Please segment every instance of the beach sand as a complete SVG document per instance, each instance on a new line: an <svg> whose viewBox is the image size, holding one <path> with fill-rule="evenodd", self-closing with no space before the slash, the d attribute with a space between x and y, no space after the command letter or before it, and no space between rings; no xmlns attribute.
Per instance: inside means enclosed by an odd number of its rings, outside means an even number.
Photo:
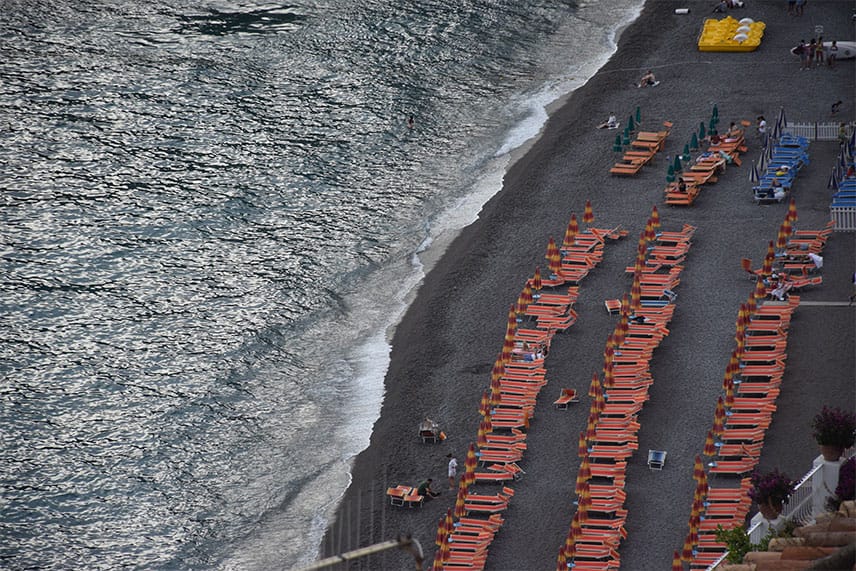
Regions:
<svg viewBox="0 0 856 571"><path fill-rule="evenodd" d="M467 445L477 437L479 397L489 384L491 367L502 346L507 311L536 267L546 265L543 256L549 235L560 241L572 211L581 216L586 199L591 199L598 228L621 225L631 232L629 238L607 244L603 261L581 284L577 324L554 339L547 364L549 384L541 391L522 466L528 473L517 482L504 527L491 545L487 570L552 569L574 513L573 490L578 467L577 436L584 429L589 399L564 412L550 406L562 387L575 387L585 395L592 373L601 369L603 346L616 321L604 311L603 300L628 292L631 279L623 270L633 262L637 240L654 204L660 209L663 230L679 230L684 223L698 227L681 278L671 333L653 354L651 396L640 415L639 450L627 463L627 538L620 548L623 569L666 570L686 534L693 487L693 458L701 452L731 350L738 307L754 288L739 264L747 256L758 266L785 213L786 205L757 206L751 198L748 170L760 151L752 128L747 131L749 147L741 167L730 166L717 183L704 188L694 207L669 209L663 203L667 159L680 152L717 103L723 131L730 121L765 115L771 124L783 106L790 121L828 121L830 105L840 99L846 102L838 117L854 120L854 62L839 62L838 68L803 71L788 49L823 25L826 39L853 40L852 2L811 0L802 18L788 17L784 0L747 0L748 7L731 14L767 22L762 47L751 53L699 53L695 40L714 3L649 1L640 18L622 34L618 50L604 68L552 115L540 139L506 174L503 190L486 204L477 222L462 231L424 281L415 300L395 332L383 406L368 448L355 460L352 484L325 539L323 554L332 554L409 533L421 542L430 566L437 522L454 503L454 493L446 490L446 453L454 451L462 467ZM808 423L825 403L855 408L856 307L809 305L798 308L792 322L786 375L761 460L761 468L778 467L796 478L807 471L818 452ZM666 120L675 123L664 153L634 178L611 177L613 131L594 129L613 110L622 122L641 106L643 129L656 129ZM829 142L811 144L811 164L800 173L794 188L800 229L820 228L829 219L827 181L838 145ZM803 292L803 301L847 301L856 260L856 235L836 232L825 249L824 286ZM443 494L418 510L389 507L383 494L388 485L414 483L431 476ZM350 569L412 569L412 558L397 551L351 563ZM449 438L440 445L422 445L415 428L425 415L440 421ZM650 472L645 463L648 448L668 450L666 469ZM656 88L638 89L632 84L649 67L661 82ZM674 15L677 7L690 7L689 15ZM714 483L729 486L728 477Z"/></svg>

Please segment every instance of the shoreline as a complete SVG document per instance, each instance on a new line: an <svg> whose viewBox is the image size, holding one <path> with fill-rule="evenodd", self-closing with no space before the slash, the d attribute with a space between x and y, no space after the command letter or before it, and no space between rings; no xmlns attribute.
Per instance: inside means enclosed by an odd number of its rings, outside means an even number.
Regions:
<svg viewBox="0 0 856 571"><path fill-rule="evenodd" d="M445 453L454 449L459 458L477 431L477 403L502 339L505 312L536 265L543 265L543 250L549 234L560 236L571 210L580 214L585 200L592 199L598 224L622 224L635 236L654 203L662 208L663 158L634 180L609 178L611 139L591 126L614 106L621 120L640 104L645 126L669 119L676 124L667 152L678 152L696 124L709 114L710 98L716 101L725 120L766 113L768 118L794 97L804 103L804 115L822 117L827 103L811 97L811 85L797 83L793 89L770 94L766 86L799 76L797 61L783 73L770 67L790 38L768 32L759 51L748 54L685 53L705 11L706 2L686 2L693 8L687 16L666 15L667 6L648 2L635 22L622 31L617 51L596 74L566 99L522 156L507 167L503 188L484 204L478 219L458 232L428 273L395 331L382 408L368 447L355 458L349 487L336 517L343 523L359 510L362 523L337 530L335 524L328 529L326 553L341 542L342 533L362 545L409 531L421 540L428 556L433 556L433 530L451 500L446 493L417 513L401 513L386 509L383 492L387 484L414 482L430 475L443 482ZM568 487L576 473L573 463L549 466L565 446L576 444L559 436L574 433L576 418L551 416L548 402L558 386L577 386L590 372L610 321L602 313L602 300L627 286L614 270L628 261L629 240L607 250L605 264L581 287L580 322L561 338L548 369L552 383L540 397L525 462L529 475L514 486L519 489L500 540L490 549L489 569L513 568L514 556L525 557L525 568L543 567L545 560L552 563L573 511L567 504L558 507L556 517L541 518L552 507L536 489L552 490L569 505ZM732 269L743 255L757 259L780 218L776 209L758 209L745 194L747 166L729 172L689 210L661 210L665 228L673 229L684 219L698 226L711 244L690 256L679 295L689 303L703 300L702 286L713 281L721 290L709 303L721 307L724 319L679 305L673 330L691 339L699 322L709 322L714 333L710 356L700 365L710 375L719 378L737 300L746 296L746 285ZM661 87L647 90L630 89L636 74L621 72L675 60L680 56L696 59L700 64L664 73ZM740 86L736 97L712 92L733 79L728 70L700 62L728 57L746 61L756 85ZM668 362L692 368L692 361L671 337L652 365L658 386L670 387ZM414 423L427 414L441 421L450 439L434 449L416 443ZM768 1L738 14L790 26L778 2ZM836 23L832 17L850 9L838 3L817 1L807 8L807 14L826 14L830 30ZM746 232L723 237L710 222L716 219L758 223ZM827 77L830 95L853 88L853 72ZM639 441L662 430L645 405ZM633 560L633 542L645 520L638 519L620 553ZM830 243L842 242L841 262L846 264L854 240L837 233ZM652 32L653 23L668 22L671 44ZM800 214L807 227L824 216L819 208ZM378 567L395 569L403 561L391 553ZM678 521L689 508L677 498L672 513ZM644 507L629 503L630 516L647 514ZM699 449L693 435L687 433L683 446ZM675 470L673 487L680 489L685 478ZM643 477L633 468L628 471L628 484ZM652 394L652 403L670 398L660 392ZM854 109L844 109L841 117L853 117ZM824 299L825 288L809 293ZM708 417L706 409L697 411L699 419ZM793 362L800 351L789 350ZM775 419L769 436L778 430ZM733 206L721 195L731 195ZM544 534L534 531L543 523Z"/></svg>

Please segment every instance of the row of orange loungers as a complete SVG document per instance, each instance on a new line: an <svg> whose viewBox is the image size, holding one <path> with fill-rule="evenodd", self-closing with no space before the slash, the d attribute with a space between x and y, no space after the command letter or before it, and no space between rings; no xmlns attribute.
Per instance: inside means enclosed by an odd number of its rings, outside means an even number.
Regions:
<svg viewBox="0 0 856 571"><path fill-rule="evenodd" d="M619 543L627 536L624 525L627 514L624 489L627 460L638 448L638 415L648 397L648 389L653 382L649 368L649 362L655 349L669 332L667 326L674 312L676 295L671 289L679 283L680 265L688 251L695 228L686 224L680 232L658 232L659 216L655 206L645 231L640 237L631 292L619 304L620 319L614 331L608 338L604 354L603 384L595 372L588 394L592 398L586 432L579 434L578 449L581 462L576 482L577 506L564 544L559 550L556 569L595 570L617 569L620 565Z"/></svg>
<svg viewBox="0 0 856 571"><path fill-rule="evenodd" d="M577 322L573 306L577 298L579 283L601 260L606 239L617 239L627 234L619 228L601 229L590 227L594 220L591 204L587 201L583 220L590 228L581 232L575 213L571 217L561 247L550 237L546 257L550 273L542 280L539 267L527 282L517 301L510 309L503 349L492 371L490 388L484 392L479 411L482 417L476 443L469 446L454 508L439 523L435 542L438 548L432 568L436 571L476 571L484 568L490 546L503 521L503 515L515 491L508 485L524 474L520 465L526 448L526 431L534 414L536 400L541 388L547 384L545 362L553 336ZM501 491L490 494L478 493L472 486L476 484L501 483Z"/></svg>
<svg viewBox="0 0 856 571"><path fill-rule="evenodd" d="M688 206L692 205L704 184L714 183L718 180L717 175L725 170L726 160L721 153L725 153L734 165L740 165L739 153L747 151L743 131L739 131L737 135L727 138L716 144L710 144L707 151L698 157L692 165L685 168L679 175L679 180L669 183L664 190L666 204L670 206Z"/></svg>
<svg viewBox="0 0 856 571"><path fill-rule="evenodd" d="M792 315L799 304L799 297L792 295L785 301L765 301L768 291L765 280L773 271L766 265L758 274L755 288L747 302L741 305L736 325L736 347L732 354L723 379L724 398L720 396L715 410L713 428L708 432L703 451L704 455L716 458L708 463L708 473L704 469L701 458L697 456L693 475L696 485L689 521L689 531L681 551L675 553L675 558L690 563L690 569L709 569L727 553L726 545L715 540L715 531L719 525L726 529L742 526L751 506L751 500L748 494L752 484L747 476L758 464L766 430L769 426L785 368L787 336ZM785 219L785 234L780 249L784 254L808 248L819 254L831 232L831 226L815 231L790 231L796 220L796 207L792 202ZM708 474L741 477L739 487L711 488L708 484ZM768 258L776 257L771 241ZM780 264L785 264L783 255Z"/></svg>
<svg viewBox="0 0 856 571"><path fill-rule="evenodd" d="M622 158L622 162L616 163L610 170L610 174L630 176L637 174L642 167L650 162L663 148L673 123L667 121L663 123L664 131L638 131L634 140L630 142L631 150L626 151Z"/></svg>

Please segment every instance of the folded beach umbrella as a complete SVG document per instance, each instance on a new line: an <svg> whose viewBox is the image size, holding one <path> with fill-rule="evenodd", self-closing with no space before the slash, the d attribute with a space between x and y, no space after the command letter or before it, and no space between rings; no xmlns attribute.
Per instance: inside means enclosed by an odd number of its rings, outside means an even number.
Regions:
<svg viewBox="0 0 856 571"><path fill-rule="evenodd" d="M695 457L693 475L694 481L698 482L700 478L702 473L704 473L704 469L701 457L700 455L696 455Z"/></svg>
<svg viewBox="0 0 856 571"><path fill-rule="evenodd" d="M434 562L432 566L432 571L438 571L442 570L449 558L450 552L450 546L448 541L444 541L439 547L437 553L436 551Z"/></svg>
<svg viewBox="0 0 856 571"><path fill-rule="evenodd" d="M758 162L758 173L762 173L766 171L768 160L767 162L767 157L766 152L762 152L759 157Z"/></svg>
<svg viewBox="0 0 856 571"><path fill-rule="evenodd" d="M777 141L781 137L782 131L782 127L780 122L776 122L773 126L772 132L771 133L771 137L773 141ZM774 145L769 145L772 146Z"/></svg>
<svg viewBox="0 0 856 571"><path fill-rule="evenodd" d="M579 519L582 526L588 522L588 516L589 508L591 504L591 500L590 497L587 501L582 498L581 497L578 503L577 509L575 513L579 515Z"/></svg>
<svg viewBox="0 0 856 571"><path fill-rule="evenodd" d="M760 182L760 178L757 165L753 162L749 175L749 179L752 184L757 184Z"/></svg>
<svg viewBox="0 0 856 571"><path fill-rule="evenodd" d="M637 123L641 123L641 107L637 105L635 113L635 119Z"/></svg>
<svg viewBox="0 0 856 571"><path fill-rule="evenodd" d="M579 477L581 477L583 481L588 481L592 477L591 472L589 460L588 455L582 459L581 464L579 470Z"/></svg>
<svg viewBox="0 0 856 571"><path fill-rule="evenodd" d="M650 218L652 225L652 227L655 232L661 228L660 220L660 216L656 205L653 205L651 213Z"/></svg>
<svg viewBox="0 0 856 571"><path fill-rule="evenodd" d="M479 414L483 417L490 413L490 394L488 390L485 390L481 398L479 408Z"/></svg>
<svg viewBox="0 0 856 571"><path fill-rule="evenodd" d="M494 380L498 381L502 376L505 372L505 363L503 363L500 355L495 362L492 371L491 375L492 383ZM514 317L513 305L510 314L513 319Z"/></svg>
<svg viewBox="0 0 856 571"><path fill-rule="evenodd" d="M837 192L839 189L838 172L839 168L835 166L832 170L830 177L827 184L827 188Z"/></svg>
<svg viewBox="0 0 856 571"><path fill-rule="evenodd" d="M762 279L757 280L755 289L754 293L754 297L758 300L762 299L766 297L766 288Z"/></svg>
<svg viewBox="0 0 856 571"><path fill-rule="evenodd" d="M795 201L795 198L791 197L788 208L787 215L793 225L795 225L798 219L797 209Z"/></svg>
<svg viewBox="0 0 856 571"><path fill-rule="evenodd" d="M717 104L714 104L712 112L712 117L717 117L719 116Z"/></svg>
<svg viewBox="0 0 856 571"><path fill-rule="evenodd" d="M629 131L633 131L637 128L636 127L633 116L631 115L630 117L629 115L627 127Z"/></svg>
<svg viewBox="0 0 856 571"><path fill-rule="evenodd" d="M588 452L588 448L585 433L581 432L579 436L578 443L578 455L581 459L585 457Z"/></svg>
<svg viewBox="0 0 856 571"><path fill-rule="evenodd" d="M490 395L489 402L491 410L495 408L500 405L502 401L501 396L501 389L500 384L498 379L496 382L492 381L490 389ZM490 416L489 414L485 416L485 419L489 421ZM491 432L491 428L485 431L487 433Z"/></svg>
<svg viewBox="0 0 856 571"><path fill-rule="evenodd" d="M590 200L586 200L583 217L583 222L588 225L592 224L595 220L592 207Z"/></svg>
<svg viewBox="0 0 856 571"><path fill-rule="evenodd" d="M447 537L448 537L449 533L445 525L445 516L439 521L435 538L435 545L439 547L445 542Z"/></svg>
<svg viewBox="0 0 856 571"><path fill-rule="evenodd" d="M716 399L716 407L713 411L713 419L716 420L717 418L721 420L725 418L725 401L721 395ZM727 391L729 387L733 385L731 378L730 378L722 384L722 390ZM716 436L716 431L714 431L714 436Z"/></svg>
<svg viewBox="0 0 856 571"><path fill-rule="evenodd" d="M595 372L592 376L588 393L588 395L591 399L595 397L600 386L600 381L597 373Z"/></svg>
<svg viewBox="0 0 856 571"><path fill-rule="evenodd" d="M525 285L519 296L518 302L524 309L530 305L533 301L532 289L527 279L527 281Z"/></svg>
<svg viewBox="0 0 856 571"><path fill-rule="evenodd" d="M784 130L787 126L787 121L784 106L780 107L780 111L777 119L776 124L780 129L780 130Z"/></svg>
<svg viewBox="0 0 856 571"><path fill-rule="evenodd" d="M513 342L516 334L517 328L516 314L515 310L514 305L511 305L509 311L507 318L507 325L505 339L507 342L509 339Z"/></svg>
<svg viewBox="0 0 856 571"><path fill-rule="evenodd" d="M705 496L707 494L708 482L708 477L706 472L702 472L700 480L697 482L697 486L704 488L704 492Z"/></svg>
<svg viewBox="0 0 856 571"><path fill-rule="evenodd" d="M691 158L689 144L686 144L684 148L683 152L681 156L682 160L686 162L690 161Z"/></svg>
<svg viewBox="0 0 856 571"><path fill-rule="evenodd" d="M613 151L615 152L619 152L623 151L622 138L620 134L616 134L615 140L613 146Z"/></svg>
<svg viewBox="0 0 856 571"><path fill-rule="evenodd" d="M654 222L650 217L649 219L645 229L646 237L646 241L650 243L655 241L656 237L656 232Z"/></svg>
<svg viewBox="0 0 856 571"><path fill-rule="evenodd" d="M685 562L689 562L692 560L693 554L691 539L691 536L688 534L683 546L681 554L681 560Z"/></svg>
<svg viewBox="0 0 856 571"><path fill-rule="evenodd" d="M682 561L681 560L681 556L679 552L675 550L672 565L672 571L683 571Z"/></svg>
<svg viewBox="0 0 856 571"><path fill-rule="evenodd" d="M710 133L713 134L716 132L716 126L718 119L714 117L712 117L709 122L708 128Z"/></svg>
<svg viewBox="0 0 856 571"><path fill-rule="evenodd" d="M465 516L466 512L464 508L468 491L468 487L464 478L461 478L456 498L454 515L457 519Z"/></svg>
<svg viewBox="0 0 856 571"><path fill-rule="evenodd" d="M548 266L552 276L557 277L561 268L561 254L552 236L550 236L548 243L547 250L545 257L548 263Z"/></svg>
<svg viewBox="0 0 856 571"><path fill-rule="evenodd" d="M749 311L750 316L754 314L757 308L757 302L754 296L755 295L750 294L748 299L746 303L747 303L747 307Z"/></svg>
<svg viewBox="0 0 856 571"><path fill-rule="evenodd" d="M711 457L716 454L716 450L713 432L711 429L707 433L704 446L703 453L706 456Z"/></svg>
<svg viewBox="0 0 856 571"><path fill-rule="evenodd" d="M540 267L539 265L535 270L532 280L532 288L535 292L532 296L540 296L540 292L543 286L542 281Z"/></svg>
<svg viewBox="0 0 856 571"><path fill-rule="evenodd" d="M614 387L614 363L610 363L604 366L604 372L603 387L606 389L610 389Z"/></svg>
<svg viewBox="0 0 856 571"><path fill-rule="evenodd" d="M575 242L575 238L579 231L579 223L575 213L572 213L567 227L564 235L563 242L563 247L569 248L573 246Z"/></svg>
<svg viewBox="0 0 856 571"><path fill-rule="evenodd" d="M576 484L575 489L575 493L578 497L582 497L583 493L589 493L590 485L588 481L581 481Z"/></svg>
<svg viewBox="0 0 856 571"><path fill-rule="evenodd" d="M734 401L734 384L732 380L726 389L725 394L724 404L726 409L729 410L733 407Z"/></svg>
<svg viewBox="0 0 856 571"><path fill-rule="evenodd" d="M774 256L767 255L764 259L761 270L761 275L765 277L772 275L772 268ZM784 240L785 242L786 238L782 236L780 227L779 234L779 239L783 241L781 248L785 247Z"/></svg>
<svg viewBox="0 0 856 571"><path fill-rule="evenodd" d="M574 540L582 535L582 523L576 513L575 514L572 519L571 526L571 532ZM566 552L566 553L570 559L574 556L572 552Z"/></svg>
<svg viewBox="0 0 856 571"><path fill-rule="evenodd" d="M695 508L696 501L700 501L699 502L703 508L705 498L707 493L707 485L706 481L698 481L694 493L693 508Z"/></svg>
<svg viewBox="0 0 856 571"><path fill-rule="evenodd" d="M673 167L674 171L676 174L682 172L682 167L681 160L679 155L676 155L674 161Z"/></svg>
<svg viewBox="0 0 856 571"><path fill-rule="evenodd" d="M704 122L700 122L699 128L698 135L699 140L703 140L706 136L706 133L705 126Z"/></svg>
<svg viewBox="0 0 856 571"><path fill-rule="evenodd" d="M698 138L695 132L693 132L690 142L689 146L691 150L698 150L699 146L699 143Z"/></svg>

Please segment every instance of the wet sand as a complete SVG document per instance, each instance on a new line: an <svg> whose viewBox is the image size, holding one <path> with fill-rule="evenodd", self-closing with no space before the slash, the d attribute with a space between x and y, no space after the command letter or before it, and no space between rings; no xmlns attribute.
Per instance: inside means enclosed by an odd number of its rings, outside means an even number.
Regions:
<svg viewBox="0 0 856 571"><path fill-rule="evenodd" d="M737 309L754 287L740 267L740 258L752 258L758 266L785 213L786 205L757 206L751 198L749 167L760 151L752 128L747 131L748 150L740 167L729 166L717 184L706 186L692 208L668 208L662 203L668 155L678 154L717 103L723 131L729 122L764 115L772 123L783 105L789 121L828 121L831 102L845 101L838 117L853 121L856 70L851 59L836 68L803 71L788 49L823 25L826 39L853 40L852 2L811 0L801 18L788 17L784 0L748 1L749 7L731 14L767 22L762 47L752 53L701 53L694 46L703 20L710 15L713 2L648 2L640 18L622 34L618 51L604 68L553 114L540 139L506 174L503 190L486 204L478 221L462 231L424 281L415 300L395 332L385 400L369 446L355 461L352 484L325 541L325 555L410 533L422 543L430 566L437 522L454 501L454 493L445 490L446 453L455 451L462 467L467 445L477 437L479 396L489 385L490 369L502 345L507 312L536 266L545 266L543 256L549 235L560 240L572 211L581 216L586 199L592 200L597 227L622 226L630 231L628 239L607 243L603 262L581 283L577 324L555 338L546 364L549 383L541 392L522 465L528 474L512 486L516 489L503 528L491 546L487 570L553 569L573 513L577 434L584 429L589 399L567 412L550 406L563 386L586 392L592 372L601 368L604 343L616 320L604 311L603 300L628 292L631 279L623 270L634 259L636 240L654 204L660 209L663 230L679 230L684 223L698 227L681 278L671 333L655 352L650 366L655 381L640 417L639 450L627 463L627 538L620 547L623 569L669 569L673 550L681 548L691 503L693 457L701 452L732 348ZM808 470L817 452L808 423L824 403L856 408L856 306L807 304L795 311L789 336L787 371L761 459L761 468L778 467L796 478ZM594 129L612 110L623 120L641 106L644 130L655 130L666 120L675 123L664 152L633 178L611 177L613 131ZM820 142L810 145L811 164L799 174L794 190L801 229L821 228L829 218L827 180L837 152L836 143ZM856 261L856 234L835 232L825 250L824 286L804 291L802 300L846 302ZM383 494L388 484L414 483L432 476L444 493L418 511L389 507ZM408 555L392 552L351 564L350 569L412 569ZM416 423L426 415L440 421L449 438L441 445L422 445L416 434ZM645 463L648 448L668 450L666 469L650 472ZM638 89L631 84L649 67L661 82L656 88ZM689 15L674 15L675 7L691 7Z"/></svg>

